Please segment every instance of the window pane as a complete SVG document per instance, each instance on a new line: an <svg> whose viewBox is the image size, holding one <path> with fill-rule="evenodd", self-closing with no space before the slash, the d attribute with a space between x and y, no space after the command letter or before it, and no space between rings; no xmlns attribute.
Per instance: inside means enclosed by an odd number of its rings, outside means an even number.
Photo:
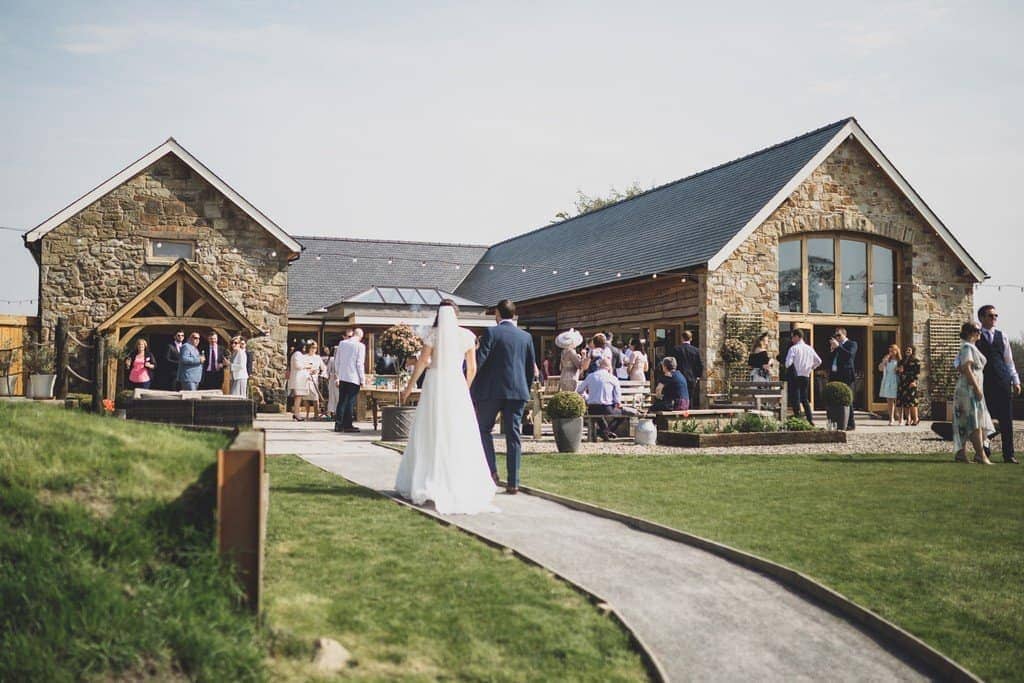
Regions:
<svg viewBox="0 0 1024 683"><path fill-rule="evenodd" d="M841 240L840 249L842 264L841 273L843 285L841 303L843 314L867 314L867 246L864 242L848 240Z"/></svg>
<svg viewBox="0 0 1024 683"><path fill-rule="evenodd" d="M876 245L872 245L872 279L873 311L874 315L891 316L895 315L895 255L892 249Z"/></svg>
<svg viewBox="0 0 1024 683"><path fill-rule="evenodd" d="M786 312L802 312L802 273L801 240L792 240L779 243L778 251L779 255L778 280L779 300L779 311Z"/></svg>
<svg viewBox="0 0 1024 683"><path fill-rule="evenodd" d="M406 302L410 304L421 304L425 303L416 289L408 288L399 288L399 292Z"/></svg>
<svg viewBox="0 0 1024 683"><path fill-rule="evenodd" d="M427 304L437 304L441 302L441 297L436 290L421 289L419 292L422 297Z"/></svg>
<svg viewBox="0 0 1024 683"><path fill-rule="evenodd" d="M393 288L378 288L378 291L383 298L385 303L392 304L401 304L405 303L397 290Z"/></svg>
<svg viewBox="0 0 1024 683"><path fill-rule="evenodd" d="M152 242L152 253L154 257L164 258L177 260L182 259L191 260L193 257L193 244L190 242L172 242L160 240L156 240Z"/></svg>
<svg viewBox="0 0 1024 683"><path fill-rule="evenodd" d="M810 313L835 313L835 265L834 242L833 238L813 238L807 240L808 258L808 281L809 303Z"/></svg>

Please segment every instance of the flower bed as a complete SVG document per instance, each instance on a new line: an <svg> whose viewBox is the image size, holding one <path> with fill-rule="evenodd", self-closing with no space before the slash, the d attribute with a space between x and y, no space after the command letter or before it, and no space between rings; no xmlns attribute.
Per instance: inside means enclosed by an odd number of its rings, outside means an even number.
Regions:
<svg viewBox="0 0 1024 683"><path fill-rule="evenodd" d="M836 431L813 430L808 431L743 432L721 433L710 433L659 431L657 441L658 445L692 448L713 447L780 445L816 443L846 443L846 432Z"/></svg>

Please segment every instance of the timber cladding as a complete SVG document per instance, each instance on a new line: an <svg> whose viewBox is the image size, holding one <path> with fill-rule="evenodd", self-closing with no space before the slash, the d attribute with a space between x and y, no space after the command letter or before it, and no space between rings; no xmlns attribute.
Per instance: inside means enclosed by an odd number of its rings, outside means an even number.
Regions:
<svg viewBox="0 0 1024 683"><path fill-rule="evenodd" d="M12 395L23 395L25 386L22 350L28 341L30 332L38 332L39 326L39 320L35 317L10 315L0 315L0 352L5 355L10 354L10 367L7 374L15 378L15 384L12 390Z"/></svg>
<svg viewBox="0 0 1024 683"><path fill-rule="evenodd" d="M598 286L591 289L516 305L521 318L555 318L558 330L573 328L595 331L632 324L659 322L669 320L698 318L700 301L697 282L691 277L684 283L679 275L666 274L657 279L647 279L637 282Z"/></svg>

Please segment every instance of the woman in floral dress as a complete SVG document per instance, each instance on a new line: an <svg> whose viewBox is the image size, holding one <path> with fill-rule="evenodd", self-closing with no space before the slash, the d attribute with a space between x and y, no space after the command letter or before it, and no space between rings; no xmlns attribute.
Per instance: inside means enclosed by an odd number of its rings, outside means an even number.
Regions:
<svg viewBox="0 0 1024 683"><path fill-rule="evenodd" d="M995 430L985 402L983 390L983 371L987 360L975 345L981 333L978 323L964 323L960 336L963 341L957 359L957 365L959 374L954 393L953 420L953 436L956 461L967 463L966 450L967 442L971 443L975 451L974 462L981 464L992 464L984 452L984 439Z"/></svg>
<svg viewBox="0 0 1024 683"><path fill-rule="evenodd" d="M918 411L918 380L921 368L920 363L916 356L916 348L909 344L905 349L904 358L898 369L899 375L899 386L897 400L897 404L901 412L900 424L910 426L917 425L920 421Z"/></svg>

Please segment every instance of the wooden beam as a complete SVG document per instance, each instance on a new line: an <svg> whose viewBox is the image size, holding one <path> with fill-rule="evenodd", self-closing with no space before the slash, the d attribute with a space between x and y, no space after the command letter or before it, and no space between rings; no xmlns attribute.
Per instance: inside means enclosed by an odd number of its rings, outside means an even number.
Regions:
<svg viewBox="0 0 1024 683"><path fill-rule="evenodd" d="M192 316L195 312L208 303L207 299L202 296L200 296L196 301L192 303L184 313L184 317L188 318Z"/></svg>
<svg viewBox="0 0 1024 683"><path fill-rule="evenodd" d="M184 314L184 279L178 278L175 284L176 289L175 298L175 315L181 318Z"/></svg>

